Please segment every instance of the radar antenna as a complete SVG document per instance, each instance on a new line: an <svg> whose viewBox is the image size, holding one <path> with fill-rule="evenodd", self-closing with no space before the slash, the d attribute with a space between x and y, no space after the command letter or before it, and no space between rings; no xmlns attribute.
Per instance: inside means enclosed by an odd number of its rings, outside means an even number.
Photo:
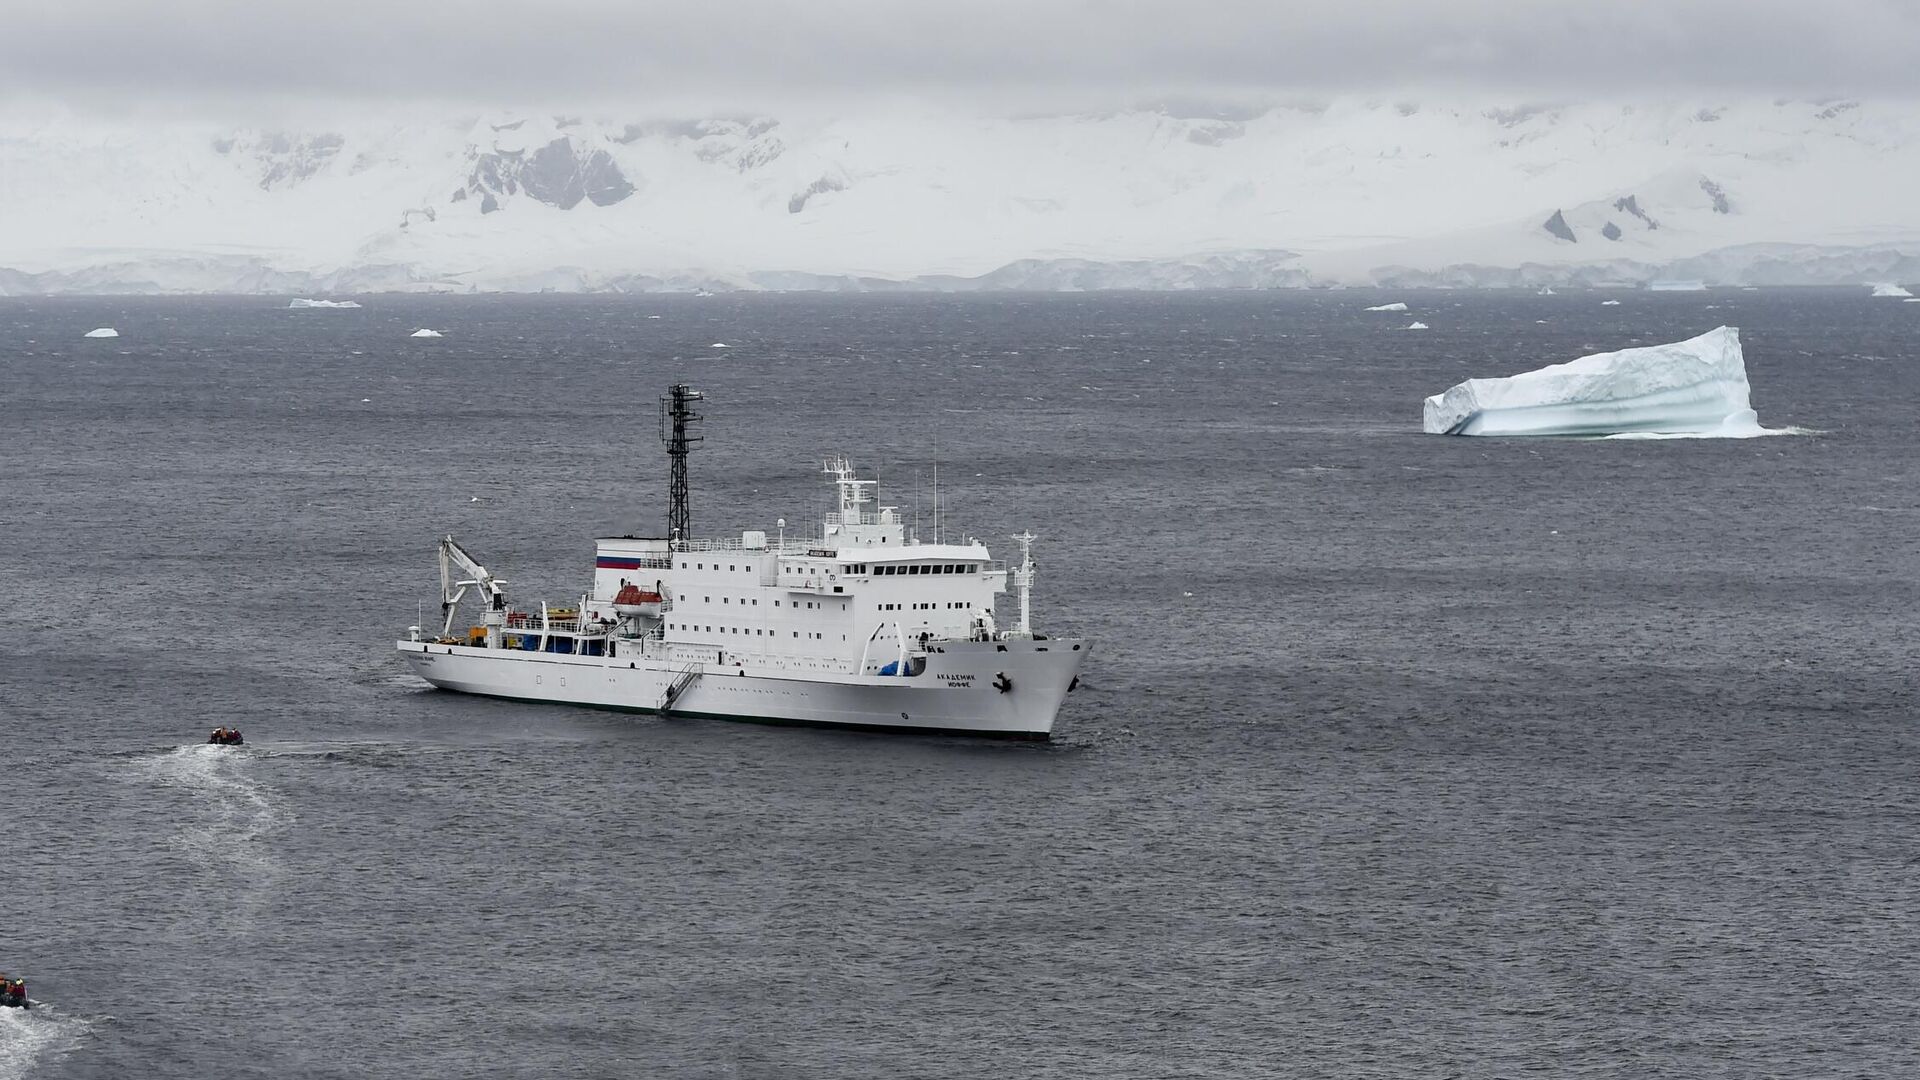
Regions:
<svg viewBox="0 0 1920 1080"><path fill-rule="evenodd" d="M659 433L670 459L670 484L668 526L670 542L676 549L688 539L690 530L688 455L692 448L703 440L702 436L691 433L691 426L703 420L703 416L693 410L692 404L703 399L704 395L685 384L672 384L667 395L660 398Z"/></svg>

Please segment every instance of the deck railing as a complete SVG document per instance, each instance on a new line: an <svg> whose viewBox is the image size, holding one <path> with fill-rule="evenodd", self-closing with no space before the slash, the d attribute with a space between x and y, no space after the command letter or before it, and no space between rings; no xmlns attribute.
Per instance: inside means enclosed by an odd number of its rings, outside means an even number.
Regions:
<svg viewBox="0 0 1920 1080"><path fill-rule="evenodd" d="M774 552L785 553L805 550L817 543L815 539L807 537L773 537L756 546L748 547L743 540L737 538L717 539L694 539L678 541L673 547L676 552L700 553L714 551L743 552Z"/></svg>

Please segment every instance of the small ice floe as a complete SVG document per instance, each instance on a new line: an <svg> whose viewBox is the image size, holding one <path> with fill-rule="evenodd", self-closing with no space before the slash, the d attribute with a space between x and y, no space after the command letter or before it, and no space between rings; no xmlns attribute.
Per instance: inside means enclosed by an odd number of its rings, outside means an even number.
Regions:
<svg viewBox="0 0 1920 1080"><path fill-rule="evenodd" d="M723 342L715 342L710 345L709 348L722 349L730 348L733 347Z"/></svg>
<svg viewBox="0 0 1920 1080"><path fill-rule="evenodd" d="M1430 329L1428 325L1419 321L1414 321L1405 328L1408 330L1423 330Z"/></svg>
<svg viewBox="0 0 1920 1080"><path fill-rule="evenodd" d="M1620 306L1622 301L1616 300L1610 300L1612 299L1603 301L1601 306Z"/></svg>
<svg viewBox="0 0 1920 1080"><path fill-rule="evenodd" d="M650 314L645 317L651 320L657 320L662 318L662 316L657 314Z"/></svg>
<svg viewBox="0 0 1920 1080"><path fill-rule="evenodd" d="M361 305L353 301L332 301L320 299L294 298L287 304L288 309L343 309L360 308Z"/></svg>
<svg viewBox="0 0 1920 1080"><path fill-rule="evenodd" d="M427 328L421 328L412 332L411 337L416 338L439 338L444 336L441 332Z"/></svg>
<svg viewBox="0 0 1920 1080"><path fill-rule="evenodd" d="M1914 296L1911 292L1900 285L1892 283L1881 283L1872 286L1871 296L1875 298L1908 298Z"/></svg>
<svg viewBox="0 0 1920 1080"><path fill-rule="evenodd" d="M1920 303L1920 297L1912 297L1903 299L1903 303Z"/></svg>
<svg viewBox="0 0 1920 1080"><path fill-rule="evenodd" d="M370 403L371 399L369 398L360 399L361 403Z"/></svg>
<svg viewBox="0 0 1920 1080"><path fill-rule="evenodd" d="M109 327L101 327L88 331L83 335L87 338L117 338L119 335L116 329Z"/></svg>
<svg viewBox="0 0 1920 1080"><path fill-rule="evenodd" d="M470 497L470 503L477 503L481 501L479 497L475 496Z"/></svg>
<svg viewBox="0 0 1920 1080"><path fill-rule="evenodd" d="M1408 305L1403 302L1394 302L1390 303L1366 307L1365 310L1369 312L1403 312L1409 310Z"/></svg>

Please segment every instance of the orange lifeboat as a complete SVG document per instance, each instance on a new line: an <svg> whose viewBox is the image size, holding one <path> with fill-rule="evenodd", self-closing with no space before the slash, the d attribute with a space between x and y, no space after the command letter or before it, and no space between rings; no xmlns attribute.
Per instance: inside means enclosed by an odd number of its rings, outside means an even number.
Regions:
<svg viewBox="0 0 1920 1080"><path fill-rule="evenodd" d="M613 601L615 612L624 617L641 617L656 618L660 616L663 598L658 592L642 589L631 583L626 583L617 593Z"/></svg>

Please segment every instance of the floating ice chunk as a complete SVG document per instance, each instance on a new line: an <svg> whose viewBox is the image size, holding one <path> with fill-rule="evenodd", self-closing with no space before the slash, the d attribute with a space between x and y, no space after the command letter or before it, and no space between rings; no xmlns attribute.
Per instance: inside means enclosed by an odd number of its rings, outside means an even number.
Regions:
<svg viewBox="0 0 1920 1080"><path fill-rule="evenodd" d="M1428 325L1419 321L1414 321L1405 328L1408 330L1422 330L1429 329Z"/></svg>
<svg viewBox="0 0 1920 1080"><path fill-rule="evenodd" d="M1737 329L1724 326L1687 341L1591 355L1506 378L1470 379L1425 400L1423 423L1427 433L1474 435L1609 435L1623 433L1686 434L1717 437L1742 437L1766 433L1749 406L1749 388Z"/></svg>
<svg viewBox="0 0 1920 1080"><path fill-rule="evenodd" d="M415 338L438 338L443 337L443 333L427 328L422 328L415 331L409 336Z"/></svg>
<svg viewBox="0 0 1920 1080"><path fill-rule="evenodd" d="M1555 295L1555 291L1550 287L1543 287L1538 291L1538 295L1545 296Z"/></svg>
<svg viewBox="0 0 1920 1080"><path fill-rule="evenodd" d="M1920 297L1911 297L1903 299L1903 303L1920 303Z"/></svg>
<svg viewBox="0 0 1920 1080"><path fill-rule="evenodd" d="M646 316L647 319L654 320L661 319L663 316L656 314L650 314Z"/></svg>
<svg viewBox="0 0 1920 1080"><path fill-rule="evenodd" d="M1611 299L1609 300L1602 301L1602 306L1620 306L1621 301Z"/></svg>
<svg viewBox="0 0 1920 1080"><path fill-rule="evenodd" d="M1877 298L1906 298L1914 296L1911 292L1898 284L1883 283L1872 286L1871 296Z"/></svg>
<svg viewBox="0 0 1920 1080"><path fill-rule="evenodd" d="M711 348L722 349L731 348L731 346L723 342L716 342L709 346Z"/></svg>
<svg viewBox="0 0 1920 1080"><path fill-rule="evenodd" d="M358 308L362 306L354 301L332 301L320 299L294 298L287 304L288 309L329 309Z"/></svg>
<svg viewBox="0 0 1920 1080"><path fill-rule="evenodd" d="M1371 306L1364 309L1369 312L1403 312L1409 310L1408 305L1403 302L1395 302L1376 306Z"/></svg>
<svg viewBox="0 0 1920 1080"><path fill-rule="evenodd" d="M116 338L119 336L116 329L108 327L101 327L86 332L83 336L87 338Z"/></svg>

